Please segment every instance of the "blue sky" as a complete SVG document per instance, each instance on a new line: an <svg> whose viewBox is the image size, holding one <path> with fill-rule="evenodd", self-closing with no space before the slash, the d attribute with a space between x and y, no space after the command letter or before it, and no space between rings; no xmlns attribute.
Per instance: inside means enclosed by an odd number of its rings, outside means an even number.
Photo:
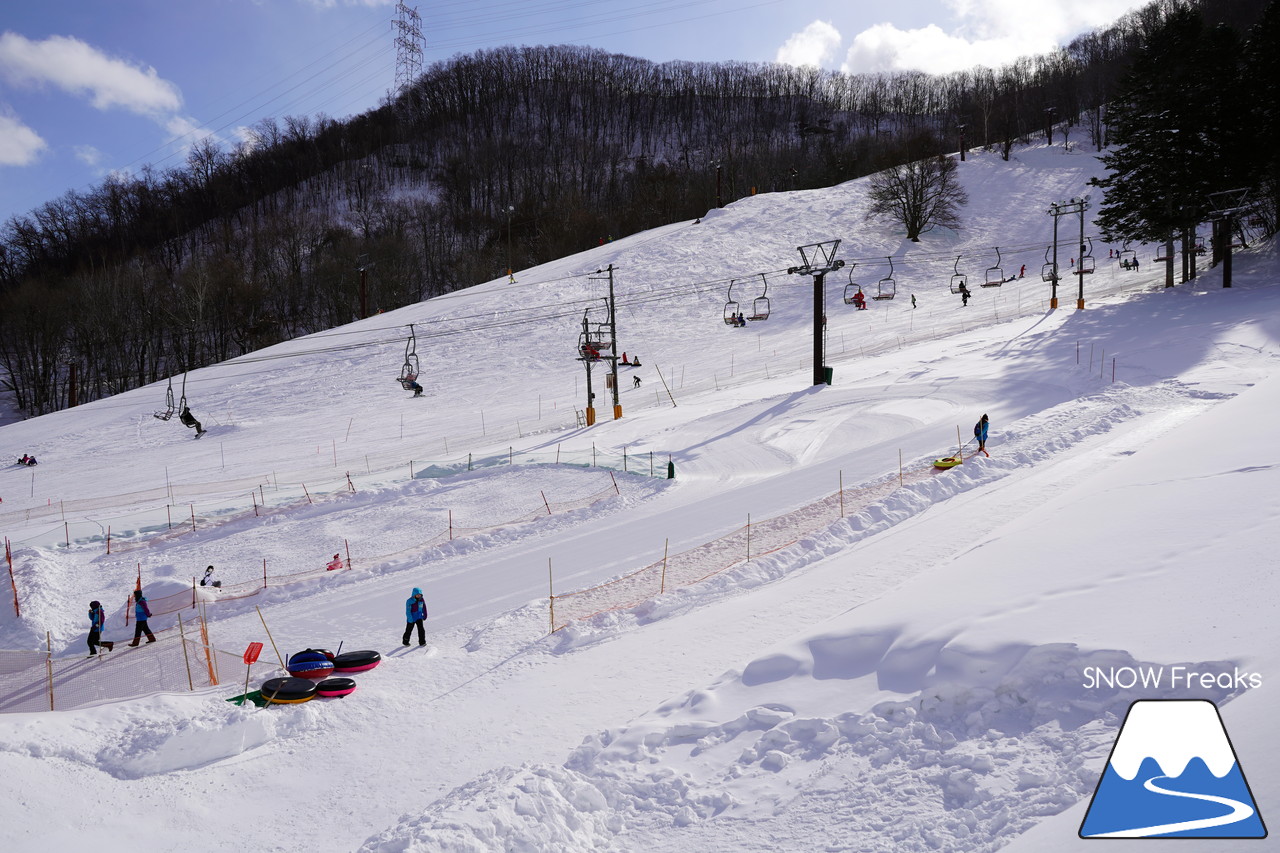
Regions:
<svg viewBox="0 0 1280 853"><path fill-rule="evenodd" d="M87 190L115 171L132 172L149 163L160 169L180 166L190 144L211 135L228 147L240 140L240 130L264 117L323 113L340 119L376 106L394 82L394 1L378 0L49 0L6 4L0 14L0 222L73 190ZM913 68L939 73L980 63L991 65L1050 48L1141 4L1130 0L905 0L890 4L826 0L441 0L417 5L426 42L423 64L502 44L583 44L654 60L786 62L859 72Z"/></svg>

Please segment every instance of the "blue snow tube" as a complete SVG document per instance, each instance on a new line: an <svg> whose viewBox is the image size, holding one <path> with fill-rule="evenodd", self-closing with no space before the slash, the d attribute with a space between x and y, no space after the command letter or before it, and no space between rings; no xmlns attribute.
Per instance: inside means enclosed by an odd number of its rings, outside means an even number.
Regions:
<svg viewBox="0 0 1280 853"><path fill-rule="evenodd" d="M334 662L323 651L308 649L290 656L286 668L292 676L303 678L325 678L334 671Z"/></svg>

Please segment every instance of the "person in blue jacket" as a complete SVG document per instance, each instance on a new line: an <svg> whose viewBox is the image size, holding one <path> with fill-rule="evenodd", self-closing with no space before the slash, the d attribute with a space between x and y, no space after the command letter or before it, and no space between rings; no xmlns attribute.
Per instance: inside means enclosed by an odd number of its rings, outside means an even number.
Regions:
<svg viewBox="0 0 1280 853"><path fill-rule="evenodd" d="M148 626L148 620L151 614L147 602L141 590L134 590L135 621L136 619L135 638L128 644L134 647L138 646L143 633L147 636L147 643L155 642L156 638Z"/></svg>
<svg viewBox="0 0 1280 853"><path fill-rule="evenodd" d="M988 437L989 423L988 415L984 413L974 427L974 436L978 441L978 451L988 456L990 455L985 451L985 443Z"/></svg>
<svg viewBox="0 0 1280 853"><path fill-rule="evenodd" d="M98 655L97 646L101 645L108 651L114 650L114 642L100 640L101 632L105 624L105 614L99 601L95 600L90 602L89 608L90 628L87 640L90 657Z"/></svg>
<svg viewBox="0 0 1280 853"><path fill-rule="evenodd" d="M421 588L415 587L412 591L411 597L406 600L406 626L401 643L407 647L410 643L410 638L413 627L417 627L418 642L420 646L426 645L424 622L428 614Z"/></svg>

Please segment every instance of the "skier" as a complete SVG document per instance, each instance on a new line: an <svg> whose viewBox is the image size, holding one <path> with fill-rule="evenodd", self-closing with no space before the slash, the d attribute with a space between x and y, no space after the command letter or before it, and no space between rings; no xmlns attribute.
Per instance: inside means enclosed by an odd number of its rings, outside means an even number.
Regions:
<svg viewBox="0 0 1280 853"><path fill-rule="evenodd" d="M196 437L202 436L205 432L202 427L200 422L195 418L188 407L184 404L180 417L180 421L186 426L190 428L195 428L197 432Z"/></svg>
<svg viewBox="0 0 1280 853"><path fill-rule="evenodd" d="M1022 265L1019 273L1018 278L1022 278L1025 276L1026 264Z"/></svg>
<svg viewBox="0 0 1280 853"><path fill-rule="evenodd" d="M917 306L917 302L915 294L911 294L911 305L914 310Z"/></svg>
<svg viewBox="0 0 1280 853"><path fill-rule="evenodd" d="M959 285L959 292L962 298L962 307L966 307L971 294L964 282Z"/></svg>
<svg viewBox="0 0 1280 853"><path fill-rule="evenodd" d="M410 643L410 638L412 630L416 625L418 637L418 642L420 646L426 645L425 636L424 622L428 614L421 588L415 587L412 591L411 597L406 600L406 626L401 643L407 647Z"/></svg>
<svg viewBox="0 0 1280 853"><path fill-rule="evenodd" d="M641 378L638 376L633 376L633 388L639 388L641 385Z"/></svg>
<svg viewBox="0 0 1280 853"><path fill-rule="evenodd" d="M978 441L978 451L989 457L989 455L985 450L985 443L988 437L989 423L988 415L984 413L980 419L975 425L974 430L974 436Z"/></svg>
<svg viewBox="0 0 1280 853"><path fill-rule="evenodd" d="M135 617L136 623L134 639L128 644L132 647L137 647L144 633L147 637L147 643L155 642L156 638L149 628L148 620L151 614L147 601L144 596L142 590L138 589L133 592L135 603Z"/></svg>
<svg viewBox="0 0 1280 853"><path fill-rule="evenodd" d="M89 610L89 616L91 624L87 640L90 658L97 655L97 646L101 645L108 651L114 650L114 642L100 640L101 632L105 624L105 614L98 600L90 601Z"/></svg>
<svg viewBox="0 0 1280 853"><path fill-rule="evenodd" d="M341 570L343 567L343 562L340 556L340 553L335 553L327 565L325 570L330 571Z"/></svg>

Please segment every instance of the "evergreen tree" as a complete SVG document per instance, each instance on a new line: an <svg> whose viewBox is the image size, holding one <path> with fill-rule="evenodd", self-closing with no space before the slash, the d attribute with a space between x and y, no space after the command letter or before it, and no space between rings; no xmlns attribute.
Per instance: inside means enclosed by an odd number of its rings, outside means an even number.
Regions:
<svg viewBox="0 0 1280 853"><path fill-rule="evenodd" d="M1102 158L1111 174L1093 182L1104 190L1105 198L1097 220L1107 240L1170 241L1175 232L1191 227L1206 216L1208 193L1235 186L1240 179L1238 93L1236 65L1238 54L1236 33L1224 27L1207 29L1198 8L1180 6L1148 33L1121 88L1124 94L1110 106L1113 150Z"/></svg>

